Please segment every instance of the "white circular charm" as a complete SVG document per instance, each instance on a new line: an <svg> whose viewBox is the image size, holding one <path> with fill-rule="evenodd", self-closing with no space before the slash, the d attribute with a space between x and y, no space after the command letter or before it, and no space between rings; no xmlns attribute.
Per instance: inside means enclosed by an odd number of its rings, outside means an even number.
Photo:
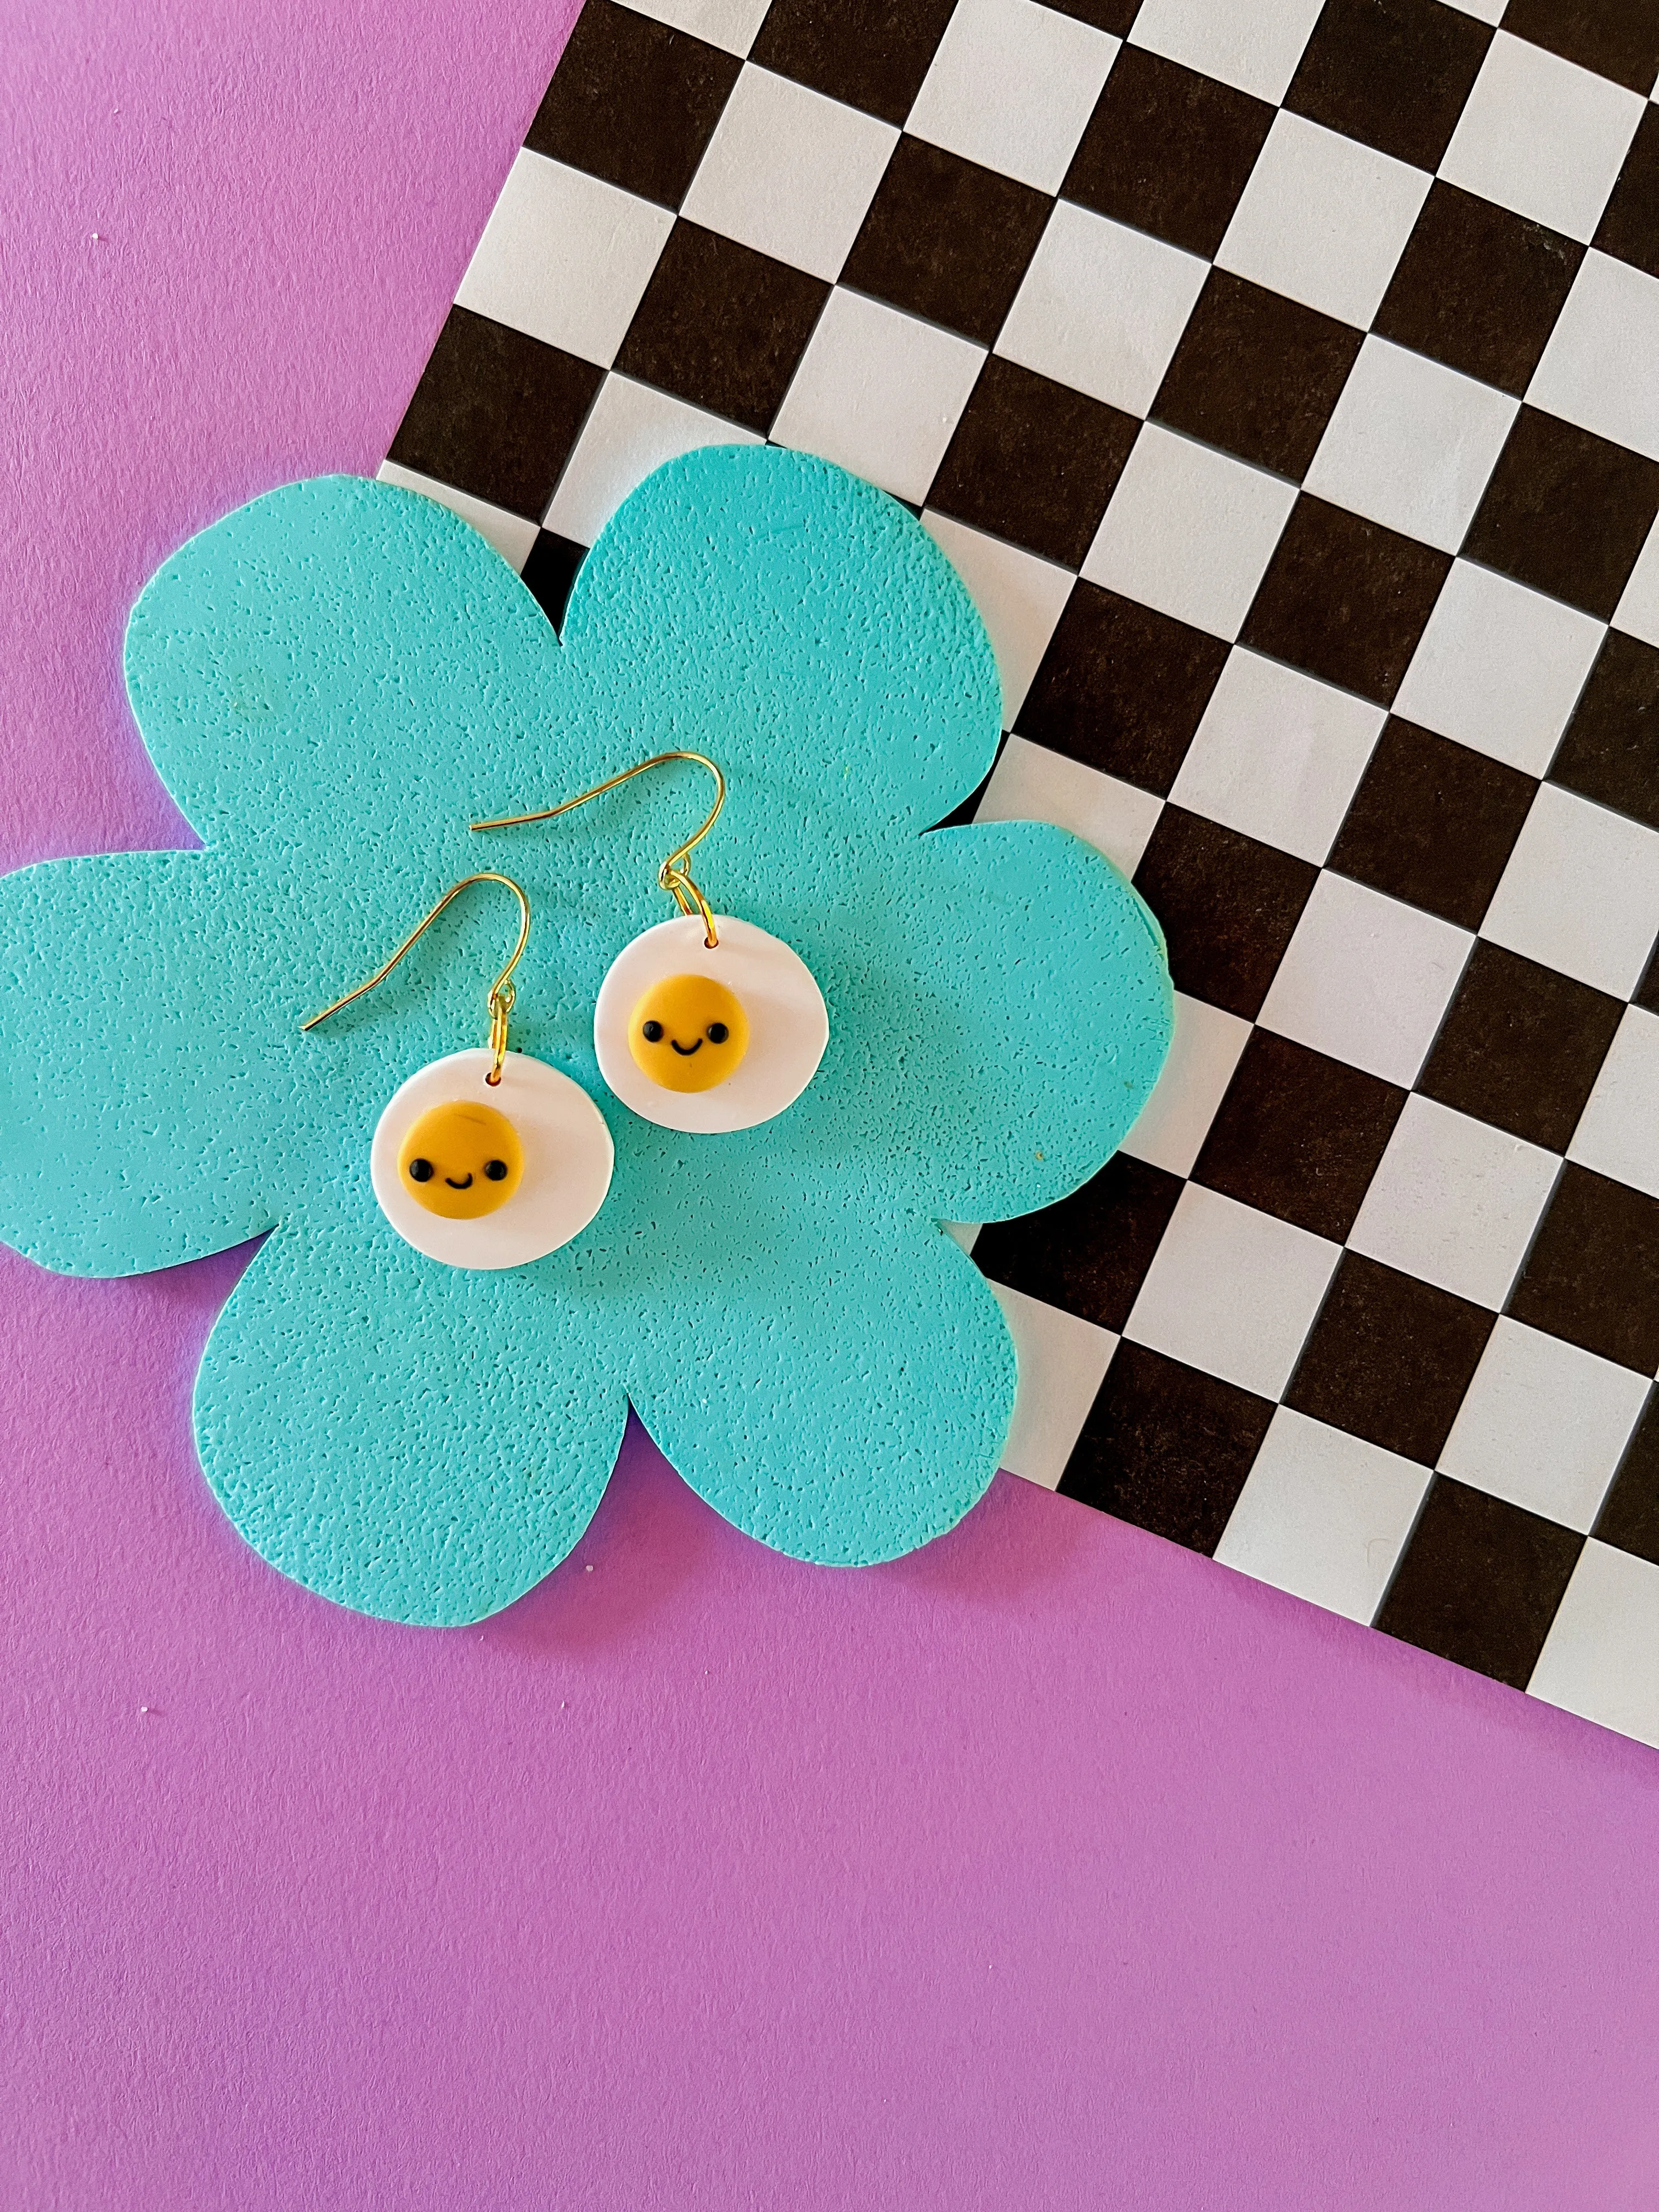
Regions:
<svg viewBox="0 0 1659 2212"><path fill-rule="evenodd" d="M610 1133L599 1109L579 1084L542 1061L509 1051L497 1086L485 1083L494 1055L486 1048L449 1054L422 1068L399 1087L380 1117L371 1146L371 1180L377 1200L394 1230L422 1255L456 1267L481 1270L514 1267L540 1258L569 1242L594 1218L607 1194L615 1157Z"/></svg>
<svg viewBox="0 0 1659 2212"><path fill-rule="evenodd" d="M825 1002L811 972L791 947L750 922L716 915L717 946L708 949L700 916L679 916L646 930L621 951L601 984L593 1012L595 1047L601 1074L617 1097L642 1119L679 1132L709 1133L744 1130L771 1119L793 1103L812 1079L829 1041Z"/></svg>

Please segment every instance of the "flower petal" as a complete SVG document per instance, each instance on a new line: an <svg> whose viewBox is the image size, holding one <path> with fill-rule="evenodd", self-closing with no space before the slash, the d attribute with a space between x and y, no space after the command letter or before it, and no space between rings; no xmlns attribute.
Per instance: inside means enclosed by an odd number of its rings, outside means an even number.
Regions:
<svg viewBox="0 0 1659 2212"><path fill-rule="evenodd" d="M1043 823L1008 822L939 830L887 853L843 853L846 870L836 897L793 920L784 932L815 973L830 1006L830 1042L813 1085L776 1124L720 1143L745 1184L763 1157L787 1145L800 1176L821 1178L872 1218L917 1213L929 1221L998 1219L1051 1204L1096 1173L1133 1124L1162 1067L1172 1030L1173 998L1160 932L1138 894L1100 853L1067 831Z"/></svg>
<svg viewBox="0 0 1659 2212"><path fill-rule="evenodd" d="M811 814L849 808L859 828L923 830L948 813L981 782L994 758L1000 728L1001 690L991 642L968 591L935 542L896 499L814 456L761 447L701 448L656 471L618 507L578 573L562 629L573 660L602 662L613 727L682 732L660 742L701 746L728 770L734 808L723 866L775 830L758 876L764 885L812 860L797 826L779 817L803 803ZM756 782L772 784L764 809L744 814L739 802Z"/></svg>
<svg viewBox="0 0 1659 2212"><path fill-rule="evenodd" d="M1007 1218L1051 1204L1095 1174L1133 1125L1164 1065L1173 1030L1173 997L1161 932L1139 896L1111 863L1078 836L1044 823L1005 822L939 831L921 840L919 866L899 878L881 941L902 953L902 966L882 983L914 1026L904 1055L902 1118L915 1200L933 1218L977 1221ZM854 1098L878 1095L874 1082L846 1086Z"/></svg>
<svg viewBox="0 0 1659 2212"><path fill-rule="evenodd" d="M824 1565L854 1565L899 1557L953 1526L989 1486L1012 1419L1016 1376L1014 1349L994 1294L970 1261L943 1231L921 1221L884 1237L834 1199L806 1191L774 1242L754 1250L685 1251L679 1300L657 1308L654 1328L633 1333L629 1381L636 1410L681 1476L735 1526L790 1556ZM665 1208L662 1227L672 1243L676 1228Z"/></svg>
<svg viewBox="0 0 1659 2212"><path fill-rule="evenodd" d="M580 1322L534 1268L480 1273L435 1266L392 1237L357 1224L284 1226L270 1238L238 1286L210 1339L194 1396L197 1445L210 1482L240 1534L278 1570L329 1599L378 1617L431 1626L464 1625L501 1609L550 1571L574 1547L592 1516L617 1455L627 1412L623 1389L601 1370Z"/></svg>
<svg viewBox="0 0 1659 2212"><path fill-rule="evenodd" d="M235 944L241 911L234 889L211 856L189 852L143 852L46 863L0 879L0 968L9 985L0 1036L0 1216L8 1242L43 1265L70 1274L118 1275L161 1267L231 1246L272 1224L270 1153L283 1134L261 1044L265 1013L224 946Z"/></svg>
<svg viewBox="0 0 1659 2212"><path fill-rule="evenodd" d="M434 501L392 486L337 476L287 486L246 504L189 541L151 578L130 617L125 659L129 694L149 754L181 810L207 845L253 847L271 860L337 851L380 830L402 850L415 817L427 827L451 816L464 840L461 790L476 765L503 787L516 738L559 665L559 644L520 579L477 532Z"/></svg>

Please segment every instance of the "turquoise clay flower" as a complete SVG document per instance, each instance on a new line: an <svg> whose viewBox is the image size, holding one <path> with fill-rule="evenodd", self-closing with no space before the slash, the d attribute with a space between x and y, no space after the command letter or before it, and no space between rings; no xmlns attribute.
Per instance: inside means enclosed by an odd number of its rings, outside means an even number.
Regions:
<svg viewBox="0 0 1659 2212"><path fill-rule="evenodd" d="M623 504L581 568L559 636L509 567L453 514L398 489L340 477L286 487L242 508L184 547L147 586L129 625L126 679L150 753L203 849L106 854L27 867L0 885L0 1234L46 1268L91 1277L141 1273L264 1237L210 1337L195 1391L195 1434L209 1483L245 1539L283 1572L345 1606L411 1623L462 1624L504 1607L566 1556L596 1509L632 1405L680 1474L730 1522L796 1559L846 1565L896 1557L951 1528L988 1486L1010 1425L1016 1358L994 1293L940 1223L1006 1218L1052 1203L1097 1170L1136 1118L1168 1048L1172 1000L1158 927L1124 878L1089 845L1051 825L1012 823L933 830L985 776L999 739L1000 684L985 629L953 570L903 507L829 464L770 449L723 448L663 467ZM609 1200L574 1242L523 1268L470 1273L422 1257L392 1230L370 1190L369 1138L387 1097L426 1061L484 1042L486 988L513 942L508 895L485 886L455 903L383 986L307 1036L301 1022L370 972L454 880L481 867L514 875L533 904L512 1042L580 1081L607 1118L617 1152ZM802 955L828 1002L831 1039L816 1079L778 1119L736 1134L682 1136L635 1117L605 1089L593 1055L592 1006L618 949L672 910L654 880L661 857L701 819L707 787L694 765L658 771L557 822L478 836L471 819L548 804L670 747L708 752L729 777L730 801L696 863L715 910L757 922Z"/></svg>

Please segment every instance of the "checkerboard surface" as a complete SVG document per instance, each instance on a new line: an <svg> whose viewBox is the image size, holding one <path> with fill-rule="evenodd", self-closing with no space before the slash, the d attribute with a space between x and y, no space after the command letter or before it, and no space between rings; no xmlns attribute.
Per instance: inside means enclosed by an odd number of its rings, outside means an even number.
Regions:
<svg viewBox="0 0 1659 2212"><path fill-rule="evenodd" d="M499 545L556 623L584 551L623 495L656 464L702 443L768 440L828 455L913 506L975 594L999 653L1008 732L990 779L956 819L1036 816L1071 826L1130 873L1165 927L1179 1006L1172 1063L1124 1151L1082 1190L1038 1216L959 1232L1002 1298L1022 1357L1014 1471L1549 1701L1659 1743L1659 9L1649 0L588 0L464 280L382 473L454 506Z"/></svg>

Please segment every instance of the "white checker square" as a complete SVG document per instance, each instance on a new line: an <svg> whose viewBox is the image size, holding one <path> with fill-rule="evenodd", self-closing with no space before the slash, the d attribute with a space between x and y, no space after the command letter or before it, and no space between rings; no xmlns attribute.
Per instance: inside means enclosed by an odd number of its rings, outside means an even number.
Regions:
<svg viewBox="0 0 1659 2212"><path fill-rule="evenodd" d="M1547 1202L1560 1166L1557 1155L1416 1093L1408 1097L1347 1238L1352 1250L1493 1310L1502 1308Z"/></svg>
<svg viewBox="0 0 1659 2212"><path fill-rule="evenodd" d="M784 77L746 64L732 89L681 210L687 218L828 282L838 277L899 137L896 127Z"/></svg>
<svg viewBox="0 0 1659 2212"><path fill-rule="evenodd" d="M1655 520L1613 617L1613 627L1659 647L1659 520Z"/></svg>
<svg viewBox="0 0 1659 2212"><path fill-rule="evenodd" d="M454 512L480 533L516 572L521 572L539 532L538 525L465 492L386 460L377 471L377 479L417 493Z"/></svg>
<svg viewBox="0 0 1659 2212"><path fill-rule="evenodd" d="M1537 46L1499 30L1492 40L1441 163L1439 174L1449 182L1584 243L1592 237L1644 109L1642 97Z"/></svg>
<svg viewBox="0 0 1659 2212"><path fill-rule="evenodd" d="M516 157L455 296L459 305L605 368L613 362L674 222L672 212L574 168L525 149Z"/></svg>
<svg viewBox="0 0 1659 2212"><path fill-rule="evenodd" d="M1395 270L1432 180L1427 173L1283 110L1276 117L1216 257L1217 265L1362 329L1369 326Z"/></svg>
<svg viewBox="0 0 1659 2212"><path fill-rule="evenodd" d="M1443 3L1451 6L1458 11L1490 25L1496 25L1501 21L1509 0L1443 0Z"/></svg>
<svg viewBox="0 0 1659 2212"><path fill-rule="evenodd" d="M1455 561L1394 702L1396 714L1536 777L1545 773L1601 643L1605 627L1594 617L1471 562Z"/></svg>
<svg viewBox="0 0 1659 2212"><path fill-rule="evenodd" d="M1461 1481L1583 1534L1595 1518L1648 1393L1650 1378L1505 1316L1498 1317L1440 1456L1439 1469Z"/></svg>
<svg viewBox="0 0 1659 2212"><path fill-rule="evenodd" d="M1474 941L1468 932L1346 878L1328 872L1320 875L1285 954L1259 1016L1262 1026L1390 1082L1408 1087L1415 1081Z"/></svg>
<svg viewBox="0 0 1659 2212"><path fill-rule="evenodd" d="M771 0L622 0L622 4L676 29L684 31L740 58L747 55L765 16Z"/></svg>
<svg viewBox="0 0 1659 2212"><path fill-rule="evenodd" d="M924 499L975 381L985 353L959 337L854 292L832 290L772 428L775 442L829 459L913 503Z"/></svg>
<svg viewBox="0 0 1659 2212"><path fill-rule="evenodd" d="M1282 664L1235 647L1212 694L1170 793L1175 804L1308 860L1322 864L1339 830L1385 720L1385 710Z"/></svg>
<svg viewBox="0 0 1659 2212"><path fill-rule="evenodd" d="M1129 34L1128 41L1276 105L1287 90L1324 0L1144 0Z"/></svg>
<svg viewBox="0 0 1659 2212"><path fill-rule="evenodd" d="M1583 260L1528 387L1528 403L1654 459L1659 459L1659 280L1623 261L1591 251Z"/></svg>
<svg viewBox="0 0 1659 2212"><path fill-rule="evenodd" d="M1141 428L1082 568L1084 578L1227 640L1236 640L1297 496L1295 486L1151 422Z"/></svg>
<svg viewBox="0 0 1659 2212"><path fill-rule="evenodd" d="M1168 1059L1146 1104L1120 1149L1132 1156L1183 1177L1189 1176L1250 1033L1252 1024L1231 1013L1176 991L1173 1036Z"/></svg>
<svg viewBox="0 0 1659 2212"><path fill-rule="evenodd" d="M1057 203L996 343L997 354L1121 410L1144 416L1151 406L1208 271L1206 261L1156 239L1063 200Z"/></svg>
<svg viewBox="0 0 1659 2212"><path fill-rule="evenodd" d="M1003 1469L1051 1490L1056 1489L1100 1387L1118 1339L1097 1325L1006 1286L991 1283L1016 1346L1018 1381L1012 1424L1000 1461Z"/></svg>
<svg viewBox="0 0 1659 2212"><path fill-rule="evenodd" d="M1223 1564L1356 1621L1369 1624L1380 1603L1431 1478L1430 1469L1281 1406L1277 1409L1214 1555Z"/></svg>
<svg viewBox="0 0 1659 2212"><path fill-rule="evenodd" d="M1444 551L1455 552L1468 528L1520 405L1518 400L1428 358L1374 337L1366 337L1304 483L1307 491Z"/></svg>
<svg viewBox="0 0 1659 2212"><path fill-rule="evenodd" d="M1659 1198L1659 1017L1635 1006L1627 1006L1568 1148L1567 1157L1575 1163Z"/></svg>
<svg viewBox="0 0 1659 2212"><path fill-rule="evenodd" d="M1070 830L1103 853L1127 876L1133 875L1164 804L1150 793L1014 734L1007 738L975 813L975 821L1041 820Z"/></svg>
<svg viewBox="0 0 1659 2212"><path fill-rule="evenodd" d="M1034 0L959 0L906 121L908 133L1045 192L1057 193L1121 41Z"/></svg>
<svg viewBox="0 0 1659 2212"><path fill-rule="evenodd" d="M558 484L544 521L546 528L579 544L590 546L623 498L657 467L685 453L708 446L763 443L754 433L650 387L612 373L602 386Z"/></svg>
<svg viewBox="0 0 1659 2212"><path fill-rule="evenodd" d="M1003 727L1009 727L1017 715L1068 599L1073 581L1070 572L1005 540L987 535L952 519L927 509L921 519L967 586L985 623L997 658L1003 697Z"/></svg>
<svg viewBox="0 0 1659 2212"><path fill-rule="evenodd" d="M1659 1566L1592 1538L1584 1547L1553 1620L1527 1687L1528 1695L1650 1746L1659 1747Z"/></svg>
<svg viewBox="0 0 1659 2212"><path fill-rule="evenodd" d="M1481 936L1622 999L1637 988L1659 928L1659 834L1629 818L1547 782L1540 787L1481 926Z"/></svg>
<svg viewBox="0 0 1659 2212"><path fill-rule="evenodd" d="M1184 1188L1125 1327L1125 1337L1263 1396L1277 1399L1290 1377L1341 1254L1339 1245L1190 1182Z"/></svg>

